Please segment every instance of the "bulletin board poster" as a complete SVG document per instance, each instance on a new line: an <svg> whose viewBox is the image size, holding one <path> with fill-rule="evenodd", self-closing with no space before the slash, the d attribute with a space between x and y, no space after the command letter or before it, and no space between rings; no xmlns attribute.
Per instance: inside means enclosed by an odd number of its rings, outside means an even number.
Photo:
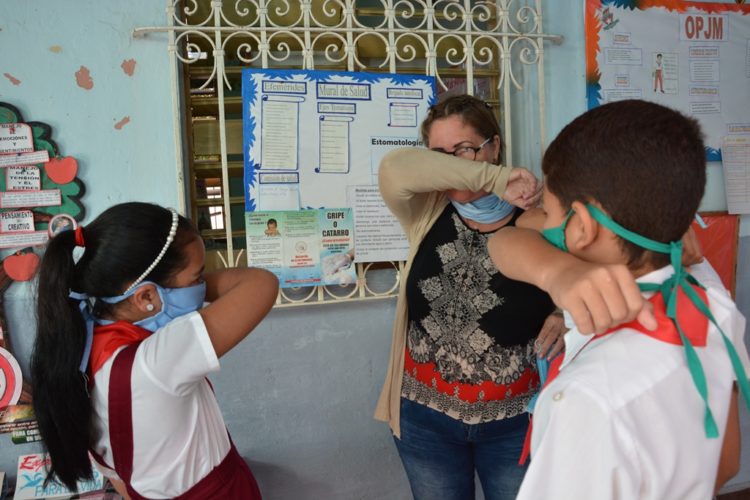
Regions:
<svg viewBox="0 0 750 500"><path fill-rule="evenodd" d="M354 253L354 223L351 208L284 211L264 211L246 212L247 251L252 256L252 265L264 268L274 273L282 287L291 287L325 285L348 285L356 282L356 271L353 263Z"/></svg>
<svg viewBox="0 0 750 500"><path fill-rule="evenodd" d="M750 5L669 0L585 0L586 73L588 107L592 108L604 103L627 99L643 99L663 104L698 119L704 131L708 161L720 161L723 137L750 134Z"/></svg>
<svg viewBox="0 0 750 500"><path fill-rule="evenodd" d="M377 188L379 164L384 155L397 147L422 147L419 128L430 106L436 102L435 77L419 75L293 70L266 70L249 68L242 71L244 178L246 223L248 239L248 264L268 268L283 277L281 286L295 286L325 284L329 281L346 281L350 275L336 268L347 260L339 255L336 265L324 258L342 254L358 262L359 249L372 263L395 255L392 248L382 249L383 244L398 249L400 260L406 259L404 235L392 239L389 232L393 222L382 217L372 220L373 224L383 223L387 237L359 239L358 244L366 245L373 241L374 249L344 247L342 242L330 244L325 241L324 226L331 211L345 214L344 219L334 221L349 228L350 246L354 246L355 219L361 221L367 216L360 212L360 206L372 211L372 200L361 204L349 196L355 186ZM302 240L286 241L292 235L279 229L279 252L271 252L281 260L267 262L269 254L256 245L267 244L259 235L266 230L264 220L255 213L283 212L284 225L299 218L310 221L303 226L310 228L310 234L303 237L311 260L302 268L294 267L289 252ZM317 221L318 228L313 232L313 221ZM311 214L293 216L294 212Z"/></svg>

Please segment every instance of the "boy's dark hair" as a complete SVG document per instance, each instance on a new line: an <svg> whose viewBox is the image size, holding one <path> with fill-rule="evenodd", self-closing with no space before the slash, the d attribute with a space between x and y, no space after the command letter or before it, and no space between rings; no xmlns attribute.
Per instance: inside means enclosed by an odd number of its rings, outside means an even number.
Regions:
<svg viewBox="0 0 750 500"><path fill-rule="evenodd" d="M574 201L588 202L596 200L615 221L626 228L650 239L665 243L680 240L689 227L703 196L706 178L705 152L701 129L697 121L662 105L640 100L626 100L603 105L588 111L568 124L551 144L544 155L542 166L548 189L558 197L564 209L569 209ZM660 267L669 263L669 255L650 252L620 238L620 243L632 269L648 263Z"/></svg>
<svg viewBox="0 0 750 500"><path fill-rule="evenodd" d="M271 224L278 225L276 219L272 218L271 218L267 220L267 226L269 226Z"/></svg>
<svg viewBox="0 0 750 500"><path fill-rule="evenodd" d="M420 131L423 142L429 147L429 135L432 124L435 120L446 118L455 115L460 116L465 123L473 127L477 133L487 139L497 135L500 139L498 157L494 159L494 163L499 164L503 154L503 137L495 114L490 106L479 98L466 94L449 96L429 108L428 114L422 123Z"/></svg>
<svg viewBox="0 0 750 500"><path fill-rule="evenodd" d="M85 246L83 254L77 263L73 257L76 240L74 231L63 231L50 240L40 266L37 307L37 331L31 361L34 409L44 443L51 457L49 480L53 474L70 489L76 490L76 480L93 478L88 451L97 438L86 383L79 369L86 341L86 325L77 300L69 299L69 291L84 293L91 297L111 297L120 295L155 259L165 244L172 222L171 212L159 206L145 203L125 203L109 208L82 230ZM176 235L160 262L145 279L166 286L187 263L186 245L199 235L188 219L180 216Z"/></svg>

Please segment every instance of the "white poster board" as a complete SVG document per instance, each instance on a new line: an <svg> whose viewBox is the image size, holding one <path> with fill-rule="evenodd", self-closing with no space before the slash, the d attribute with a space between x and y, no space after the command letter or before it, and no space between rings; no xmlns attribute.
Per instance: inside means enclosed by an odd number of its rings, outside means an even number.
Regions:
<svg viewBox="0 0 750 500"><path fill-rule="evenodd" d="M750 6L727 3L699 3L675 0L652 0L634 7L631 2L611 0L586 0L587 95L589 109L607 102L631 98L653 101L681 111L698 119L706 136L707 159L714 162L721 159L720 150L724 136L749 133L750 129L750 14Z"/></svg>
<svg viewBox="0 0 750 500"><path fill-rule="evenodd" d="M435 78L422 75L382 74L317 71L244 69L242 75L245 212L249 214L257 212L335 209L354 209L353 217L363 223L357 213L359 202L353 204L346 194L355 186L372 186L377 190L378 167L383 156L396 147L422 147L419 128L429 108L436 100ZM391 257L406 258L403 242L395 238L393 249L361 249L370 262ZM255 266L253 254L248 246L248 263ZM383 218L372 219L372 224L378 224ZM393 220L382 222L391 228ZM354 254L355 261L364 260ZM372 201L366 205L371 210Z"/></svg>

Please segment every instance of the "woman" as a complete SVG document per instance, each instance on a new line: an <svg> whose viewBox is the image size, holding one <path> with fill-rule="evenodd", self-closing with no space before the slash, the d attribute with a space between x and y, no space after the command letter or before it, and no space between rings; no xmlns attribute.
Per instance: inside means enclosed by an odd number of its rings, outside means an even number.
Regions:
<svg viewBox="0 0 750 500"><path fill-rule="evenodd" d="M555 307L548 296L533 286L508 279L494 268L487 251L487 239L502 228L516 225L522 212L513 206L530 207L538 200L540 187L530 171L499 166L503 148L499 126L489 106L472 96L454 96L432 107L421 128L422 138L432 152L408 148L389 153L381 163L379 175L381 195L404 229L411 245L398 302L389 368L375 417L389 422L415 499L465 499L474 497L474 473L478 473L486 500L515 498L525 470L519 463L528 424L526 409L539 384L535 355L556 353L561 346L555 344L562 329L562 319L551 315Z"/></svg>

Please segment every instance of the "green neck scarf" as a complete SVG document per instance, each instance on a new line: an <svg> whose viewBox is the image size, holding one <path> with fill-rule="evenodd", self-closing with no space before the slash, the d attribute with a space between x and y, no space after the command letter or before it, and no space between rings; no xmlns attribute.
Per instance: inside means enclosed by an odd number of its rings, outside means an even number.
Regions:
<svg viewBox="0 0 750 500"><path fill-rule="evenodd" d="M641 291L661 293L666 305L667 315L675 325L684 346L689 370L694 383L705 405L704 426L707 438L719 438L718 427L710 409L708 401L708 389L704 370L693 346L685 334L677 319L677 310L678 290L681 289L698 310L715 325L721 335L735 373L739 387L746 404L750 410L750 385L736 349L717 323L708 306L694 289L693 285L706 289L682 266L682 256L683 246L681 241L662 243L644 237L629 230L618 224L590 203L587 208L592 217L598 222L619 236L636 245L648 250L670 255L671 264L675 271L673 275L662 283L638 283Z"/></svg>

